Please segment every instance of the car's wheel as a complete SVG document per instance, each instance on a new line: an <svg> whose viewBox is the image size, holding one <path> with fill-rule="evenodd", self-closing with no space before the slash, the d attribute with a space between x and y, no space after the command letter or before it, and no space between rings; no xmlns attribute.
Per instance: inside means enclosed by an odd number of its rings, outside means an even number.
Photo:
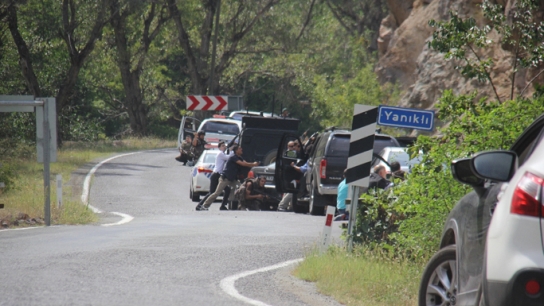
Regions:
<svg viewBox="0 0 544 306"><path fill-rule="evenodd" d="M295 213L299 213L306 214L308 211L308 207L306 203L301 203L300 201L296 201L298 202L293 206L293 210Z"/></svg>
<svg viewBox="0 0 544 306"><path fill-rule="evenodd" d="M456 249L456 245L450 245L438 251L431 259L424 270L419 289L419 306L452 305L456 305L457 285Z"/></svg>
<svg viewBox="0 0 544 306"><path fill-rule="evenodd" d="M197 202L200 201L200 197L199 193L193 191L192 187L190 190L190 195L191 199L193 202Z"/></svg>
<svg viewBox="0 0 544 306"><path fill-rule="evenodd" d="M262 165L268 165L274 162L275 162L277 153L276 151L270 151L270 152L266 154L262 162Z"/></svg>
<svg viewBox="0 0 544 306"><path fill-rule="evenodd" d="M319 193L315 184L315 182L312 182L312 187L310 193L309 207L309 211L311 215L323 215L324 213L324 209L326 204L325 202L325 198L321 195Z"/></svg>

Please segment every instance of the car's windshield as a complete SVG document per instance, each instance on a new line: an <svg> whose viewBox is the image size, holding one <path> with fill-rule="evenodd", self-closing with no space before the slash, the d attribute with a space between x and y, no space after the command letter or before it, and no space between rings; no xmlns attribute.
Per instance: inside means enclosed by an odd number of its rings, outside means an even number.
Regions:
<svg viewBox="0 0 544 306"><path fill-rule="evenodd" d="M208 153L204 154L203 161L201 162L206 163L215 163L215 160L218 153L216 152L206 152Z"/></svg>
<svg viewBox="0 0 544 306"><path fill-rule="evenodd" d="M236 123L232 123L213 121L207 121L209 122L205 122L201 129L202 130L208 133L215 133L224 134L237 135L239 132L239 128L237 124Z"/></svg>

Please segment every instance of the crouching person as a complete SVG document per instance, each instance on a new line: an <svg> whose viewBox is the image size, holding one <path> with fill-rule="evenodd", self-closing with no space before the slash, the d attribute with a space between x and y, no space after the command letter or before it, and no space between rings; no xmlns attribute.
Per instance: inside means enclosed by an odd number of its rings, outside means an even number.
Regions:
<svg viewBox="0 0 544 306"><path fill-rule="evenodd" d="M260 204L262 203L264 196L261 194L254 194L254 181L250 179L246 179L242 185L237 189L235 193L235 197L238 201L238 206L239 210L260 210Z"/></svg>

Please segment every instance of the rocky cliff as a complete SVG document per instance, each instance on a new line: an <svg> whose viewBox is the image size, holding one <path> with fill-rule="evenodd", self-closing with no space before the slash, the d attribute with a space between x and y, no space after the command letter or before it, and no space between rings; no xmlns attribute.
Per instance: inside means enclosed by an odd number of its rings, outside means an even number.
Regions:
<svg viewBox="0 0 544 306"><path fill-rule="evenodd" d="M452 89L457 95L477 91L479 96L496 97L490 84L466 79L455 69L456 61L445 61L444 55L430 49L427 44L432 37L434 29L428 25L428 21L432 19L439 21L449 20L449 11L456 11L463 19L472 16L480 26L489 22L484 18L480 5L483 0L386 0L391 13L382 20L379 34L378 45L380 56L376 71L382 82L395 82L400 85L404 93L398 106L426 109L431 109L445 89ZM512 89L511 85L513 57L512 53L501 46L500 37L496 32L492 32L490 38L493 42L492 46L483 51L483 56L492 57L495 63L491 73L491 77L502 100L509 99ZM533 71L521 70L517 72L514 90L518 95L539 70ZM516 5L516 0L494 0L494 2L503 5L506 16L511 16L510 11ZM543 74L537 81L541 84L544 80ZM529 97L532 93L530 89L524 95ZM544 13L544 4L539 12ZM541 19L544 14L537 14Z"/></svg>

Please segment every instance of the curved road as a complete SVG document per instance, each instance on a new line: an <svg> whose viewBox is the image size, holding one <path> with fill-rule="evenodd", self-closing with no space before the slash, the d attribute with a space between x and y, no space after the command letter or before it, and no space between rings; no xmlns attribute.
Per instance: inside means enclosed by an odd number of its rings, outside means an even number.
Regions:
<svg viewBox="0 0 544 306"><path fill-rule="evenodd" d="M0 305L338 305L335 301L316 292L313 284L298 280L289 274L299 260L317 243L325 221L324 217L275 212L218 211L219 204L214 204L209 211L195 211L189 196L190 169L175 161L176 150L158 150L141 152L111 158L102 164L81 169L80 174L86 174L95 166L88 200L90 205L101 211L99 224L83 226L57 226L36 228L25 230L0 230ZM74 175L73 190L83 189L84 175ZM333 227L333 236L338 240L341 231L336 223Z"/></svg>

